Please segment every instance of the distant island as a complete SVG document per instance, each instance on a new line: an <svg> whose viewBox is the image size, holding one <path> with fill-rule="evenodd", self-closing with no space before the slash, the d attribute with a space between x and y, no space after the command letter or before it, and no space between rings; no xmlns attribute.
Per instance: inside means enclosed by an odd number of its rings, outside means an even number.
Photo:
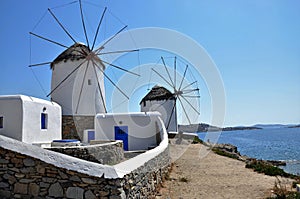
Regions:
<svg viewBox="0 0 300 199"><path fill-rule="evenodd" d="M252 126L241 126L229 127L225 127L221 128L221 127L214 126L204 123L198 123L200 124L181 125L178 126L178 131L193 133L196 132L207 132L222 131L226 131L245 130L256 130L260 129L279 128L300 128L300 124L291 124L287 125L279 124L259 124Z"/></svg>
<svg viewBox="0 0 300 199"><path fill-rule="evenodd" d="M296 125L288 126L288 128L300 128L300 124Z"/></svg>
<svg viewBox="0 0 300 199"><path fill-rule="evenodd" d="M178 126L178 130L184 132L191 132L189 133L196 132L205 132L222 131L226 131L243 130L254 130L261 129L263 128L252 126L248 127L246 126L228 127L221 128L221 127L214 126L204 123L200 123L198 124L184 125L180 125Z"/></svg>

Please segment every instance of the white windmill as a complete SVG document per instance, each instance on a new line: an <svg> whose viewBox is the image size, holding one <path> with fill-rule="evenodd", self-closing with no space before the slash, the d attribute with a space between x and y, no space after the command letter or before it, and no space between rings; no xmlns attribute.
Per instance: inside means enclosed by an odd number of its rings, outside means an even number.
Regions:
<svg viewBox="0 0 300 199"><path fill-rule="evenodd" d="M51 64L52 73L51 90L51 99L60 104L63 108L63 115L93 116L97 113L106 113L105 100L104 77L102 72L105 70L105 66L94 52L89 52L88 47L83 44L76 43L66 50L55 59ZM65 84L63 86L63 80L67 77ZM74 71L75 72L71 75L70 71Z"/></svg>
<svg viewBox="0 0 300 199"><path fill-rule="evenodd" d="M155 85L147 95L142 99L140 103L141 111L144 112L152 111L156 111L160 112L163 120L168 131L177 132L178 127L177 118L177 109L173 108L176 106L176 99L172 92L162 86L156 85Z"/></svg>
<svg viewBox="0 0 300 199"><path fill-rule="evenodd" d="M195 114L197 118L200 114L200 109L195 105L200 104L198 100L200 97L199 92L199 88L194 86L198 81L194 81L190 83L184 83L188 70L188 65L185 66L184 72L182 76L178 78L177 63L177 57L174 57L173 68L174 72L174 76L171 75L163 57L160 58L163 64L163 67L168 77L163 76L162 70L158 71L152 67L152 71L156 73L163 81L165 83L173 89L170 91L164 87L156 85L151 90L140 102L141 112L153 111L157 111L161 113L165 125L168 132L178 132L178 107L182 110L184 117L188 124L192 124L191 116ZM192 98L197 104L191 102Z"/></svg>
<svg viewBox="0 0 300 199"><path fill-rule="evenodd" d="M66 49L56 58L51 62L36 64L31 64L29 67L37 66L46 64L50 64L52 70L51 91L47 96L51 96L51 100L55 101L62 106L63 118L63 138L77 138L82 139L83 135L82 134L84 129L89 129L94 128L94 116L98 113L106 113L107 111L105 100L104 78L105 78L123 94L128 100L129 98L112 80L105 72L106 66L110 66L138 76L139 75L123 68L103 60L99 56L105 54L131 52L137 51L139 50L124 50L108 52L104 52L105 46L119 34L127 28L127 25L122 28L111 37L104 42L100 47L95 47L96 42L101 25L106 12L108 8L105 7L101 16L92 42L90 42L87 34L81 0L79 0L81 18L81 22L83 27L86 44L78 42L74 38L62 24L50 8L48 11L56 22L74 43L69 47L55 41L34 33L30 32L31 35L55 44L60 46Z"/></svg>

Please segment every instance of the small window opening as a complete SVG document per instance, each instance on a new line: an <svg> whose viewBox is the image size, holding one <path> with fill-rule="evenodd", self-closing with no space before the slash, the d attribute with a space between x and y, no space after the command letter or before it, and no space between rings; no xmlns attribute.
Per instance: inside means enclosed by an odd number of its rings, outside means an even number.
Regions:
<svg viewBox="0 0 300 199"><path fill-rule="evenodd" d="M0 128L3 128L3 116L1 116L0 119Z"/></svg>
<svg viewBox="0 0 300 199"><path fill-rule="evenodd" d="M92 85L92 83L91 79L88 79L88 85Z"/></svg>
<svg viewBox="0 0 300 199"><path fill-rule="evenodd" d="M41 113L41 129L47 129L48 123L48 115L45 113Z"/></svg>

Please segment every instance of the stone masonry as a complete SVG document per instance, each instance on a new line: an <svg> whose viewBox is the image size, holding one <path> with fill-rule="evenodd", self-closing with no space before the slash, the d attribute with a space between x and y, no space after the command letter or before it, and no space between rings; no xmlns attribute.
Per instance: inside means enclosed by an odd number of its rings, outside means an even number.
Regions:
<svg viewBox="0 0 300 199"><path fill-rule="evenodd" d="M56 147L46 148L49 150L65 154L74 157L92 162L103 164L113 165L118 163L124 160L123 142L121 141L113 141L115 142L111 142L103 144L88 145L84 146L64 147Z"/></svg>
<svg viewBox="0 0 300 199"><path fill-rule="evenodd" d="M62 118L62 138L65 139L75 139L82 140L83 138L83 131L86 129L94 129L94 116L79 116L63 115Z"/></svg>
<svg viewBox="0 0 300 199"><path fill-rule="evenodd" d="M170 160L168 148L164 151L135 170L121 178L115 179L106 179L103 177L96 177L65 169L46 163L42 161L4 148L0 146L0 198L49 198L74 198L83 199L106 198L148 198L154 195L158 186L160 186L163 179L168 173Z"/></svg>

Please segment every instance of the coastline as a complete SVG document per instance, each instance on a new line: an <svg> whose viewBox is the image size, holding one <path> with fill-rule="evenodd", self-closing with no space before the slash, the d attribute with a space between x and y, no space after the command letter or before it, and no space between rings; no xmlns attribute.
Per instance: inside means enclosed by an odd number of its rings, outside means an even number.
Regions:
<svg viewBox="0 0 300 199"><path fill-rule="evenodd" d="M269 129L253 130L231 131L219 133L217 140L214 140L214 133L198 133L198 137L205 141L213 140L210 142L223 143L229 143L234 145L238 147L239 151L242 155L246 155L251 158L255 158L258 160L273 160L285 162L287 166L280 166L285 172L297 175L299 175L300 167L299 152L298 147L300 139L298 135L300 134L299 128L267 128Z"/></svg>
<svg viewBox="0 0 300 199"><path fill-rule="evenodd" d="M275 182L279 180L288 187L291 187L293 180L288 178L269 176L255 172L251 169L245 168L245 162L222 156L216 154L207 147L201 144L179 145L174 145L170 144L170 153L174 163L169 178L163 184L156 198L158 199L173 198L264 198L272 196ZM199 151L202 150L209 150L205 156L200 156ZM179 158L178 154L182 154ZM185 149L184 153L181 152Z"/></svg>

